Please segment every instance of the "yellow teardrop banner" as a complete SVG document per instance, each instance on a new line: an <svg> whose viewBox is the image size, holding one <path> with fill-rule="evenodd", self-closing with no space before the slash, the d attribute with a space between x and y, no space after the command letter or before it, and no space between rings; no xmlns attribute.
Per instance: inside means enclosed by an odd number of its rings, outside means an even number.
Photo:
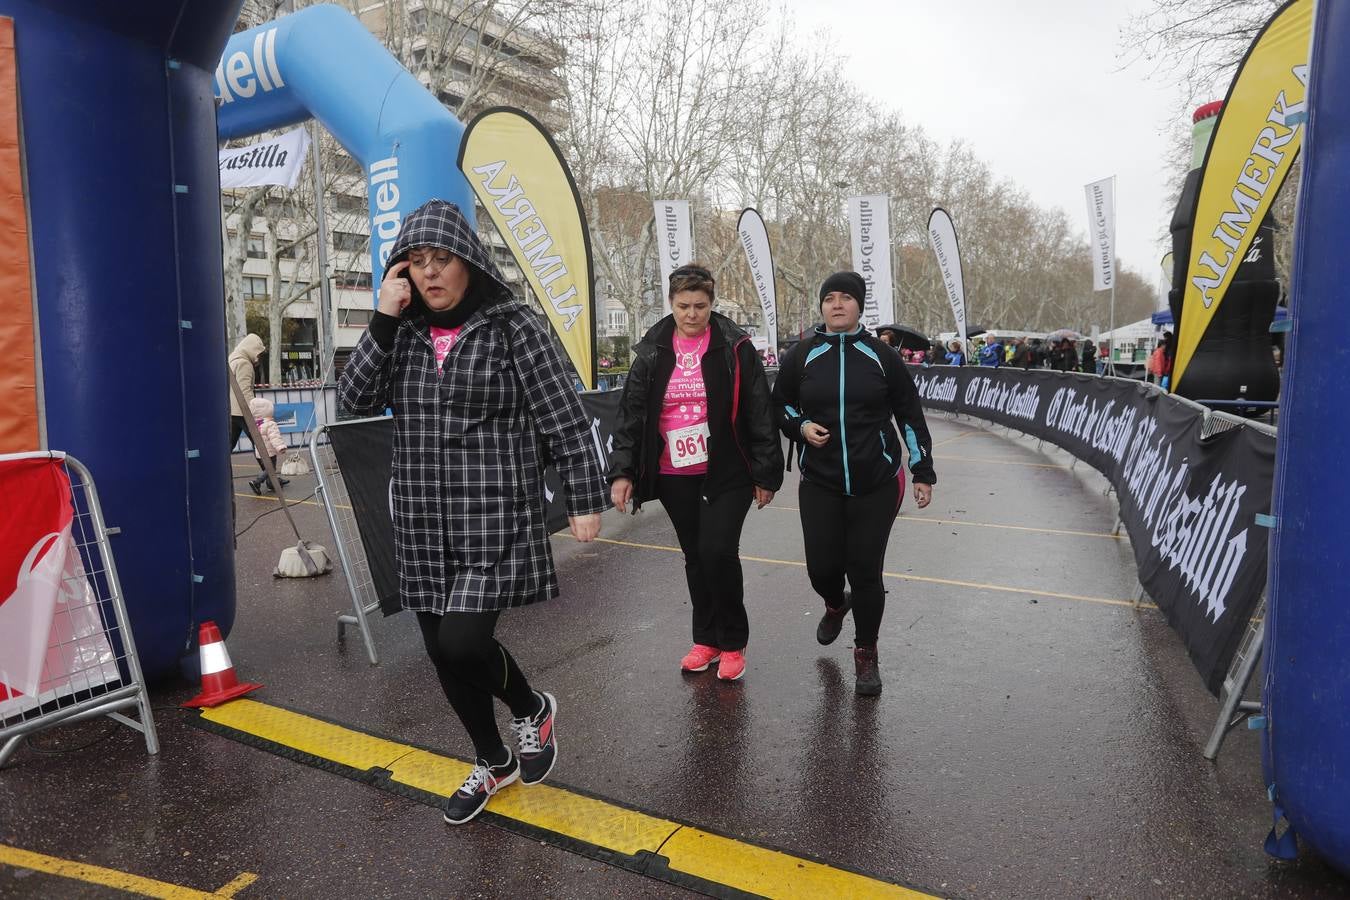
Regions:
<svg viewBox="0 0 1350 900"><path fill-rule="evenodd" d="M595 387L593 270L588 228L574 180L554 141L540 123L522 110L497 106L476 116L467 126L461 145L459 166L502 237L550 321L581 382L588 390Z"/></svg>
<svg viewBox="0 0 1350 900"><path fill-rule="evenodd" d="M1313 0L1294 0L1278 11L1253 43L1232 84L1214 131L1201 176L1180 320L1177 324L1177 347L1173 372L1173 391L1181 381L1191 359L1301 147L1304 132Z"/></svg>

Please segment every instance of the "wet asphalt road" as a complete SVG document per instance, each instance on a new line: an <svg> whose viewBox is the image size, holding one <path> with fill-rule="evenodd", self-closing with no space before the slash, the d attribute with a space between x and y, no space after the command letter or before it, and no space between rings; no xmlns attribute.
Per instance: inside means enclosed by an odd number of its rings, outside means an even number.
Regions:
<svg viewBox="0 0 1350 900"><path fill-rule="evenodd" d="M741 548L752 631L746 679L730 684L677 671L689 641L689 606L673 531L657 503L633 517L608 513L602 542L586 546L555 538L563 597L504 617L499 632L535 685L558 695L561 759L550 780L651 812L942 895L970 897L1346 897L1350 884L1308 853L1294 865L1269 861L1260 848L1270 824L1255 732L1234 731L1213 765L1200 754L1218 710L1159 612L1128 606L1137 589L1128 542L1111 537L1116 508L1101 476L1033 440L933 415L938 482L932 506L920 513L907 498L887 552L888 606L879 644L885 693L874 700L852 694L851 619L837 644L822 649L813 638L820 605L806 582L793 474L770 508L749 515ZM0 843L210 891L249 871L260 876L240 897L494 897L689 896L687 892L483 823L448 829L434 809L194 728L175 705L196 693L194 684L154 686L162 753L148 758L135 733L100 721L38 734L0 775ZM351 608L341 576L278 581L269 574L292 537L280 514L265 516L239 540L239 619L227 644L241 677L266 684L256 698L467 758L470 746L443 701L410 615L373 623L382 665L371 667L354 629L339 646L334 616ZM0 897L120 897L109 889L0 865ZM268 506L248 494L249 459L235 459L240 529ZM307 503L294 509L303 532L332 547L320 509ZM312 490L312 476L291 485L295 497Z"/></svg>

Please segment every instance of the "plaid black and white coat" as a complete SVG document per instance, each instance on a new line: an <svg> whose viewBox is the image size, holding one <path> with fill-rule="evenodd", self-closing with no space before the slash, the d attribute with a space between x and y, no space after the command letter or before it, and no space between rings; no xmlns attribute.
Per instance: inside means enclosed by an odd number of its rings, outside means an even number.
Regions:
<svg viewBox="0 0 1350 900"><path fill-rule="evenodd" d="M353 413L376 416L389 406L394 412L393 518L402 607L416 612L485 611L524 605L558 595L558 588L545 521L543 474L545 454L563 480L568 515L599 513L608 506L608 494L596 445L570 379L540 316L513 298L475 234L454 205L434 199L409 215L390 254L388 266L400 261L412 247L429 246L447 249L473 266L473 278L490 277L490 297L466 321L439 374L426 320L410 306L400 321L393 349L387 352L367 332L346 365L339 384L340 400Z"/></svg>

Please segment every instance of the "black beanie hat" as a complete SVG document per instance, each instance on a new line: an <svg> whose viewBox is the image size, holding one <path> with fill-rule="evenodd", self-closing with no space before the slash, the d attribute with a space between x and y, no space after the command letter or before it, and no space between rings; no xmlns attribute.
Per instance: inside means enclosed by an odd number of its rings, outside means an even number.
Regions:
<svg viewBox="0 0 1350 900"><path fill-rule="evenodd" d="M852 296L862 308L866 293L866 285L864 280L858 273L850 271L841 271L830 275L822 283L819 294L819 304L823 304L825 297L830 293L838 291Z"/></svg>

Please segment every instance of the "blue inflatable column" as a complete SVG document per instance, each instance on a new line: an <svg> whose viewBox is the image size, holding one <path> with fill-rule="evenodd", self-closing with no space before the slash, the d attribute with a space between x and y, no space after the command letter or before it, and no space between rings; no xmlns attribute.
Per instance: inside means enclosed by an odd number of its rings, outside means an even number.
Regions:
<svg viewBox="0 0 1350 900"><path fill-rule="evenodd" d="M0 0L0 14L14 18L44 402L49 447L70 452L86 463L96 481L107 521L122 531L111 540L143 669L150 676L176 670L180 656L193 653L197 622L212 617L227 631L233 620L235 596L222 269L213 69L237 15L239 3L184 3L179 0L140 0L129 13L127 5L56 0Z"/></svg>
<svg viewBox="0 0 1350 900"><path fill-rule="evenodd" d="M1268 711L1269 772L1277 799L1298 834L1344 872L1350 874L1350 599L1350 514L1350 481L1344 470L1345 451L1350 445L1350 344L1345 335L1350 296L1350 270L1345 263L1350 236L1350 53L1350 3L1321 1L1318 5L1311 62L1310 111L1299 202L1291 302L1293 329L1288 342L1273 511L1277 517L1271 552L1264 702Z"/></svg>

